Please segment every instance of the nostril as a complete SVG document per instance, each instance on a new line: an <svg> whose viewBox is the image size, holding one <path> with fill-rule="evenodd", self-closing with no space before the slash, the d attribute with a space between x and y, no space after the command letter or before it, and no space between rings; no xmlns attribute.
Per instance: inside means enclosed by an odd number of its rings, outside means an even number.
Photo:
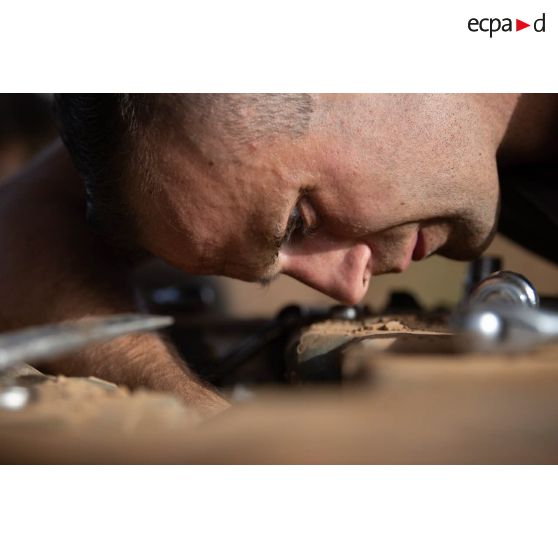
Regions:
<svg viewBox="0 0 558 558"><path fill-rule="evenodd" d="M362 277L362 283L364 288L367 288L368 285L371 277L371 271L368 265L364 270Z"/></svg>

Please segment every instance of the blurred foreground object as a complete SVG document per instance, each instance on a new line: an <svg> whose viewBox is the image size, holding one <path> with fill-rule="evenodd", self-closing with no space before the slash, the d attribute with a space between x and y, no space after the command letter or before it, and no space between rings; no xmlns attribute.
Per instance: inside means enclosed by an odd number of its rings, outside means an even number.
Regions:
<svg viewBox="0 0 558 558"><path fill-rule="evenodd" d="M458 306L451 317L450 322L456 334L457 346L462 350L486 352L494 351L511 352L526 350L538 344L551 342L558 339L558 312L539 308L539 296L532 284L522 275L509 271L498 271L487 276L474 286Z"/></svg>
<svg viewBox="0 0 558 558"><path fill-rule="evenodd" d="M485 276L476 284L472 286L465 300L468 305L490 304L497 305L513 305L517 307L530 308L537 308L539 305L539 297L534 287L528 279L519 273L508 271L498 271Z"/></svg>
<svg viewBox="0 0 558 558"><path fill-rule="evenodd" d="M24 362L31 363L38 361L42 361L71 353L91 344L109 340L122 335L144 331L151 331L172 325L173 318L166 316L156 316L137 314L121 314L108 316L86 318L79 320L28 328L7 333L0 334L0 372L10 367Z"/></svg>
<svg viewBox="0 0 558 558"><path fill-rule="evenodd" d="M558 346L554 343L522 356L416 354L400 352L394 345L402 346L416 334L411 330L396 332L384 331L349 346L342 359L343 374L347 381L343 388L311 387L258 390L253 398L204 423L170 395L127 390L95 379L43 377L33 384L38 393L35 402L16 413L0 410L0 461L10 463L558 463ZM383 350L374 345L374 340L385 342Z"/></svg>
<svg viewBox="0 0 558 558"><path fill-rule="evenodd" d="M252 387L252 396L220 415L204 422L170 395L127 390L96 379L32 376L12 380L12 384L34 386L35 401L16 412L0 409L1 461L14 463L558 463L558 343L552 343L519 354L458 354L445 350L452 336L441 322L428 322L400 315L352 320L330 320L309 326L301 335L299 347L329 347L333 338L347 341L336 350L341 384L270 387Z"/></svg>
<svg viewBox="0 0 558 558"><path fill-rule="evenodd" d="M40 150L57 136L56 128L51 109L50 95L45 94L0 94L0 180L16 172Z"/></svg>

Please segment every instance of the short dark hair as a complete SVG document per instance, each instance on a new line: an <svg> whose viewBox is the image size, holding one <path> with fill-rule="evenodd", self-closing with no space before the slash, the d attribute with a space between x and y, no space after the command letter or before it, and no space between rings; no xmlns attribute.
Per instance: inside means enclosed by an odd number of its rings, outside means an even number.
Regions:
<svg viewBox="0 0 558 558"><path fill-rule="evenodd" d="M231 144L237 146L266 137L286 135L296 138L307 132L313 107L312 96L304 94L56 94L55 99L55 110L62 138L85 182L88 220L95 230L114 244L123 247L133 247L139 237L138 223L130 211L126 198L129 193L124 186L125 181L135 180L140 188L149 182L151 188L155 180L152 173L155 162L155 144L170 141L170 137L186 138L195 145L197 138L188 136L195 122L208 122L217 114L221 132L234 140Z"/></svg>
<svg viewBox="0 0 558 558"><path fill-rule="evenodd" d="M133 243L135 224L127 208L123 185L134 152L132 140L138 128L145 124L145 119L151 110L149 96L145 95L134 96L123 94L56 94L54 98L54 107L61 136L77 168L83 177L85 186L87 219L95 232L119 246L126 246Z"/></svg>

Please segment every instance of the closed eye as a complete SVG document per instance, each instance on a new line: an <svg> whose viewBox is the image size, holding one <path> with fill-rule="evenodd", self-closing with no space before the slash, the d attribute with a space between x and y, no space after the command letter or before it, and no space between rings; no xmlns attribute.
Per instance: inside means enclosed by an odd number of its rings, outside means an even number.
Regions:
<svg viewBox="0 0 558 558"><path fill-rule="evenodd" d="M319 221L316 212L308 198L303 195L297 202L290 214L283 237L282 244L292 244L302 239L302 238L311 236L315 233L319 226Z"/></svg>

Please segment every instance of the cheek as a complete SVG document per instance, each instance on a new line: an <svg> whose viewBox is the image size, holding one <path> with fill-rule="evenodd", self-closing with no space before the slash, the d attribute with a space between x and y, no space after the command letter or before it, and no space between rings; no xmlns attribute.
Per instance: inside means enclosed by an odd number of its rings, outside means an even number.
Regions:
<svg viewBox="0 0 558 558"><path fill-rule="evenodd" d="M220 230L228 232L229 224L217 207L204 198L203 192L199 196L186 195L180 190L169 193L162 190L149 201L149 212L145 215L144 247L156 256L163 259L172 265L189 273L204 274L219 273L221 254L223 250L222 241L227 235L220 234Z"/></svg>
<svg viewBox="0 0 558 558"><path fill-rule="evenodd" d="M422 190L433 183L431 159L427 160L424 155L402 149L400 138L388 137L385 142L356 143L352 141L348 150L332 150L325 165L324 181L316 191L317 206L326 220L344 230L352 228L351 234L358 234L359 229L378 230L389 228L416 218L423 199ZM339 234L341 230L332 229L332 233Z"/></svg>
<svg viewBox="0 0 558 558"><path fill-rule="evenodd" d="M487 173L485 182L481 182L478 189L471 197L471 208L478 231L476 242L477 246L485 245L488 239L494 232L497 222L499 210L500 194L497 170L495 165L492 173Z"/></svg>

